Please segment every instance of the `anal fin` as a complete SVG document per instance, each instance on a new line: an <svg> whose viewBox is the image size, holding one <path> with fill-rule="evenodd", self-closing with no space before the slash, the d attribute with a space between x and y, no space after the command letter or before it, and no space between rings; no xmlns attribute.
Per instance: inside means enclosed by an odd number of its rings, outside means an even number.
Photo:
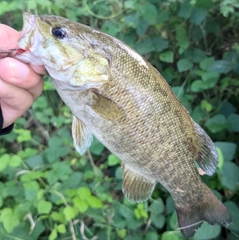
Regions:
<svg viewBox="0 0 239 240"><path fill-rule="evenodd" d="M201 169L202 170L208 175L213 175L213 174L215 171L218 164L218 156L215 145L214 144L210 138L202 128L196 123L194 123L195 128L199 138L199 142L200 146L199 150L198 155L195 161Z"/></svg>
<svg viewBox="0 0 239 240"><path fill-rule="evenodd" d="M127 166L123 164L123 183L122 190L125 196L132 202L139 202L147 200L151 195L154 189L155 184L155 180L149 179L144 176L130 170Z"/></svg>
<svg viewBox="0 0 239 240"><path fill-rule="evenodd" d="M78 118L74 116L73 118L72 127L72 135L74 143L74 145L76 149L80 154L81 155L89 148L93 139L93 135L89 131L83 122L81 122Z"/></svg>

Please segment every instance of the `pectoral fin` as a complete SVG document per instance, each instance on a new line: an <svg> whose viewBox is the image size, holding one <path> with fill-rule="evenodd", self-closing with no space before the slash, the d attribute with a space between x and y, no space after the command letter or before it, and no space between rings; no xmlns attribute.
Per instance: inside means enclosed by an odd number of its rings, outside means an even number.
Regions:
<svg viewBox="0 0 239 240"><path fill-rule="evenodd" d="M194 123L196 131L198 135L199 139L199 143L200 145L197 157L196 162L201 169L199 173L205 173L208 175L212 175L215 171L218 164L218 157L216 149L214 144L210 138L200 126L196 123Z"/></svg>
<svg viewBox="0 0 239 240"><path fill-rule="evenodd" d="M89 104L93 110L97 113L102 117L107 120L112 121L118 121L122 120L126 118L126 114L124 110L124 109L119 106L113 101L110 99L106 97L101 95L100 93L91 91L93 101Z"/></svg>
<svg viewBox="0 0 239 240"><path fill-rule="evenodd" d="M80 121L77 117L74 116L73 118L72 127L72 134L75 148L80 154L81 155L89 148L93 139L93 135L91 133L87 128L84 123Z"/></svg>
<svg viewBox="0 0 239 240"><path fill-rule="evenodd" d="M127 169L127 165L123 165L123 183L122 190L125 195L130 201L135 202L139 202L147 200L151 195L154 189L155 183L155 181L147 178L146 177L135 172L134 172L128 168Z"/></svg>

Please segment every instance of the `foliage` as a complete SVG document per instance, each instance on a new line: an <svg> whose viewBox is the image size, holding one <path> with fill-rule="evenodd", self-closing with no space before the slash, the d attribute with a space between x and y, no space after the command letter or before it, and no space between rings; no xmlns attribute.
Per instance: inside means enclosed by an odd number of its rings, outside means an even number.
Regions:
<svg viewBox="0 0 239 240"><path fill-rule="evenodd" d="M95 139L89 151L82 157L74 150L70 131L71 113L58 97L48 79L45 84L45 91L23 118L16 122L14 132L1 138L0 155L0 184L1 188L0 199L0 239L7 239L122 239L155 239L172 240L184 239L177 227L176 214L170 194L158 184L151 199L145 203L133 204L127 201L121 192L122 172L118 158L112 154L100 143ZM230 227L235 234L239 234L239 197L238 193L239 169L239 53L238 37L239 17L237 0L210 1L188 0L149 0L125 0L92 1L68 0L35 0L21 1L0 1L0 21L20 30L22 25L22 11L60 15L92 26L119 38L135 49L153 64L167 80L178 97L191 114L194 120L204 127L215 143L219 154L219 166L213 177L202 177L205 182L225 204L232 214L233 222ZM235 235L225 228L204 223L193 239L235 239Z"/></svg>

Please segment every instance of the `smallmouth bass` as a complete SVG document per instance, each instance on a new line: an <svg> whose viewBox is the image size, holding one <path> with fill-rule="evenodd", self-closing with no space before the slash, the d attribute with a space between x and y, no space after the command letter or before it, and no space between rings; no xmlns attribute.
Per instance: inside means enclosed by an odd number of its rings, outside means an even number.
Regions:
<svg viewBox="0 0 239 240"><path fill-rule="evenodd" d="M175 203L179 225L184 236L192 237L204 219L211 224L227 225L232 221L228 211L207 186L203 183L195 166L195 161L202 171L209 175L213 175L218 163L218 156L213 142L201 127L191 119L187 111L181 104L165 80L155 68L132 49L118 39L79 23L73 22L61 17L45 15L37 16L25 13L23 29L18 44L20 49L16 57L21 60L36 65L44 65L54 84L60 96L73 113L72 134L75 147L79 153L83 154L90 145L94 136L105 145L108 149L122 160L123 176L122 191L130 201L138 202L146 200L151 196L156 182L160 182L170 193Z"/></svg>

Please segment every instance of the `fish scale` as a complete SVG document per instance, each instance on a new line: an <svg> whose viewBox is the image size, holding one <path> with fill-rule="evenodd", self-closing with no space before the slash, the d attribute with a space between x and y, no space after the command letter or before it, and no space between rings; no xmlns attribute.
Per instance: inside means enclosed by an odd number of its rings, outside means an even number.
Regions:
<svg viewBox="0 0 239 240"><path fill-rule="evenodd" d="M56 16L43 15L38 17L25 12L23 29L18 44L20 49L16 57L23 61L38 65L44 65L49 74L56 89L65 103L72 110L73 118L72 133L75 147L82 155L90 145L92 140L92 134L99 139L108 149L122 160L123 176L122 190L127 198L134 202L140 202L146 200L151 196L156 182L160 182L172 195L177 212L179 226L184 236L191 237L204 221L214 224L227 225L232 221L228 211L207 186L203 183L195 166L195 162L206 174L211 175L215 172L218 161L217 151L212 141L201 127L191 119L187 111L176 97L169 85L155 68L126 44L115 38L84 25Z"/></svg>

